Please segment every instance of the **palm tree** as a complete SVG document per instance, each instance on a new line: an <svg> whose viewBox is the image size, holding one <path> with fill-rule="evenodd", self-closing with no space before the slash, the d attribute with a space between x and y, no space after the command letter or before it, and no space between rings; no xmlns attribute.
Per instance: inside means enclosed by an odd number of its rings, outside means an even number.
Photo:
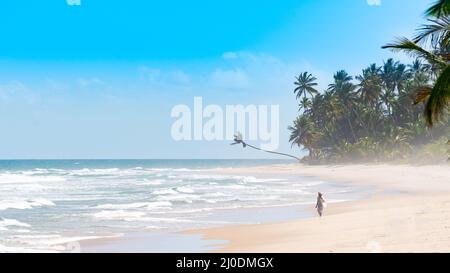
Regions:
<svg viewBox="0 0 450 273"><path fill-rule="evenodd" d="M423 63L420 59L416 58L418 59L414 60L412 64L408 65L408 71L410 74L414 82L419 83L424 83L422 82L428 83L428 82L430 78L431 66L428 64Z"/></svg>
<svg viewBox="0 0 450 273"><path fill-rule="evenodd" d="M438 73L434 86L426 85L426 84L417 89L417 93L416 104L426 100L425 110L424 115L429 126L433 126L434 122L439 121L450 103L450 66L447 60L443 59L440 55L425 49L417 43L406 38L401 38L396 42L385 46L382 48L388 48L394 51L403 51L413 56L426 60L431 65L437 69Z"/></svg>
<svg viewBox="0 0 450 273"><path fill-rule="evenodd" d="M370 106L378 106L378 101L382 91L382 80L380 75L381 71L381 67L379 67L375 64L371 64L368 68L362 70L362 75L356 76L356 78L359 82L358 87L359 87L358 92L360 96L363 103Z"/></svg>
<svg viewBox="0 0 450 273"><path fill-rule="evenodd" d="M448 46L450 39L450 27L449 29L450 19L447 17L438 18L428 19L429 24L422 25L419 29L417 36L413 40L414 42L419 43L423 43L430 42L433 47L437 48L441 45Z"/></svg>
<svg viewBox="0 0 450 273"><path fill-rule="evenodd" d="M338 91L342 89L344 85L348 84L353 78L344 70L339 70L334 76L334 83L330 84L329 85L328 90L336 93Z"/></svg>
<svg viewBox="0 0 450 273"><path fill-rule="evenodd" d="M303 97L299 104L299 111L303 110L302 109L306 112L312 105L312 103L310 99L306 97Z"/></svg>
<svg viewBox="0 0 450 273"><path fill-rule="evenodd" d="M450 104L450 4L450 0L439 0L426 11L426 15L430 17L429 24L422 25L419 29L419 34L412 41L406 38L401 38L395 43L386 45L382 48L389 48L393 50L400 50L427 61L436 75L436 79L433 85L424 84L417 87L417 94L415 104L425 102L425 106L424 115L428 125L433 126L436 121L440 120L447 111ZM426 44L429 42L431 49L427 49L421 46Z"/></svg>
<svg viewBox="0 0 450 273"><path fill-rule="evenodd" d="M316 82L317 78L307 72L302 72L297 78L296 76L296 81L293 83L297 86L294 91L298 99L303 96L303 98L306 98L307 94L308 94L312 97L319 92L314 87L318 85Z"/></svg>
<svg viewBox="0 0 450 273"><path fill-rule="evenodd" d="M450 15L450 0L439 0L426 11L426 15L429 16L439 17L446 16Z"/></svg>
<svg viewBox="0 0 450 273"><path fill-rule="evenodd" d="M352 82L353 77L343 70L337 72L334 76L334 80L326 91L316 95L312 98L306 97L300 103L304 109L290 127L290 142L294 145L309 151L309 156L305 160L312 161L323 160L337 162L355 157L364 159L373 158L379 160L403 158L410 152L413 145L428 144L448 134L450 129L446 123L432 131L427 129L425 121L418 119L424 106L412 107L415 91L418 86L423 86L431 82L432 78L431 66L420 58L408 66L393 60L387 60L382 67L373 64L362 70L362 74L356 77L357 83ZM387 110L385 104L390 107L390 115L386 114Z"/></svg>
<svg viewBox="0 0 450 273"><path fill-rule="evenodd" d="M334 76L334 83L330 84L329 85L328 91L332 92L337 98L340 104L345 110L343 113L343 118L344 118L351 133L352 138L353 142L356 142L357 138L355 131L354 126L351 121L355 114L354 107L356 103L356 94L354 91L357 87L350 81L354 78L348 74L345 70L339 70Z"/></svg>
<svg viewBox="0 0 450 273"><path fill-rule="evenodd" d="M449 46L450 36L450 0L439 0L426 11L426 15L430 17L429 24L422 26L419 30L419 34L412 40L405 38L401 38L394 43L386 45L382 48L389 48L395 51L403 51L409 54L427 61L432 67L436 74L436 80L433 86L426 84L418 88L418 94L416 100L416 104L424 101L426 102L424 115L429 126L431 126L443 116L450 104L450 50ZM432 49L427 49L420 45L426 45L428 40Z"/></svg>
<svg viewBox="0 0 450 273"><path fill-rule="evenodd" d="M312 121L306 116L302 115L297 118L294 122L294 126L289 126L288 128L291 132L289 142L291 142L292 146L296 145L300 147L303 146L303 148L308 150L311 157L315 157L314 147L319 138L319 134L314 125Z"/></svg>
<svg viewBox="0 0 450 273"><path fill-rule="evenodd" d="M234 142L230 144L233 145L241 145L242 143L243 148L249 147L257 150L262 151L269 153L274 154L285 156L293 158L299 161L301 161L301 159L295 156L283 153L276 152L272 151L265 150L254 146L249 144L244 141L241 133L239 132L235 135L234 136Z"/></svg>

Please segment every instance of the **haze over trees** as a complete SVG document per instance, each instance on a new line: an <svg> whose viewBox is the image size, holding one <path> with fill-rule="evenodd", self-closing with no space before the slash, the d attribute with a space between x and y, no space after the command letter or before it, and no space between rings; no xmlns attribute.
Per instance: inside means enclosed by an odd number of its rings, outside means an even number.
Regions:
<svg viewBox="0 0 450 273"><path fill-rule="evenodd" d="M402 51L416 58L411 64L404 64L388 58L382 65L372 64L362 70L360 74L353 77L344 70L337 71L331 84L322 93L317 90L317 79L307 72L301 72L295 83L295 93L298 101L300 114L289 128L291 134L289 142L307 150L309 154L304 160L310 162L375 161L412 159L416 162L444 161L448 147L450 132L450 119L448 114L450 101L450 0L439 0L425 12L428 17L427 23L421 26L413 39L401 38L394 42L383 47L396 51Z"/></svg>
<svg viewBox="0 0 450 273"><path fill-rule="evenodd" d="M300 114L289 128L291 133L290 142L308 151L309 155L303 159L308 162L377 161L410 159L426 162L445 160L449 142L450 130L449 108L450 100L450 0L440 0L427 10L428 22L418 29L417 36L412 39L400 38L396 41L383 47L396 51L403 51L416 59L411 64L404 64L391 59L384 61L381 65L371 64L354 77L342 70L335 73L333 82L329 84L328 89L322 92L316 91L317 79L307 72L302 72L295 82L295 93L298 101Z"/></svg>

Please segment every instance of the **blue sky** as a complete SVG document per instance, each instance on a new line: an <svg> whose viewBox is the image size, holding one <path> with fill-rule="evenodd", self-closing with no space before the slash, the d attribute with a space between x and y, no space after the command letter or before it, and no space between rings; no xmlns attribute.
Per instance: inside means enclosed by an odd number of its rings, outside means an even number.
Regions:
<svg viewBox="0 0 450 273"><path fill-rule="evenodd" d="M321 89L327 85L335 71L343 68L355 75L365 66L373 62L380 63L391 56L406 62L407 57L382 50L381 46L399 36L410 36L423 20L423 12L432 1L416 0L371 0L235 1L121 1L91 0L61 0L43 1L5 0L0 11L0 127L0 158L224 158L261 157L265 155L230 147L224 142L174 142L169 133L174 119L170 117L170 109L178 103L192 105L194 96L202 96L205 104L279 104L281 113L280 135L281 139L280 151L299 153L298 149L291 150L286 129L297 113L297 104L292 93L294 76L305 69L319 78Z"/></svg>

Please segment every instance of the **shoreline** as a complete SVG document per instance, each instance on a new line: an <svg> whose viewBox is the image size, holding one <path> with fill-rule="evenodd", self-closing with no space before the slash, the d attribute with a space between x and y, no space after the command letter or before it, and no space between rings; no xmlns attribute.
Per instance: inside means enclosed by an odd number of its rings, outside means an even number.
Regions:
<svg viewBox="0 0 450 273"><path fill-rule="evenodd" d="M225 227L190 230L187 234L201 234L205 240L220 240L228 242L213 252L295 252L299 253L366 252L450 252L450 246L450 177L450 169L448 165L410 166L412 165L352 165L330 166L275 165L270 168L258 167L223 171L227 173L238 171L242 173L258 171L265 173L277 174L286 173L313 177L341 183L349 183L354 185L374 187L374 193L368 199L351 201L327 206L324 218L310 218L283 222L252 225L240 225Z"/></svg>
<svg viewBox="0 0 450 273"><path fill-rule="evenodd" d="M147 252L151 250L145 246L156 242L161 245L160 252L174 252L166 246L171 243L181 247L179 251L192 252L236 252L240 253L251 252L285 252L302 253L317 252L321 253L336 252L450 252L450 210L445 205L450 203L450 169L448 165L410 166L412 165L351 165L329 166L306 166L298 164L283 164L266 166L230 168L209 170L209 172L224 174L274 176L300 176L355 187L370 188L369 194L363 198L351 201L329 204L323 218L311 217L314 212L313 206L307 208L302 218L297 217L282 221L275 220L256 224L221 225L217 227L197 228L165 233L149 231L126 233L123 237L111 239L90 240L83 242L86 252ZM156 238L158 234L164 235L160 238Z"/></svg>

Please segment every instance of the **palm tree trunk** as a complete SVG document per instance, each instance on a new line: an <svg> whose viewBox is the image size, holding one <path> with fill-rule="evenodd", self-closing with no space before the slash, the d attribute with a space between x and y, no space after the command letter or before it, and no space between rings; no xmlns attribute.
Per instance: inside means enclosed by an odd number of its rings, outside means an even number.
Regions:
<svg viewBox="0 0 450 273"><path fill-rule="evenodd" d="M355 144L357 140L357 139L352 125L348 114L346 116L347 122L350 128L350 130L352 134L354 142Z"/></svg>
<svg viewBox="0 0 450 273"><path fill-rule="evenodd" d="M276 152L262 149L249 144L242 142L247 146L257 150L262 151L269 153L274 154L285 156L296 159L296 160L301 161L301 159L292 155L287 154L283 153Z"/></svg>

